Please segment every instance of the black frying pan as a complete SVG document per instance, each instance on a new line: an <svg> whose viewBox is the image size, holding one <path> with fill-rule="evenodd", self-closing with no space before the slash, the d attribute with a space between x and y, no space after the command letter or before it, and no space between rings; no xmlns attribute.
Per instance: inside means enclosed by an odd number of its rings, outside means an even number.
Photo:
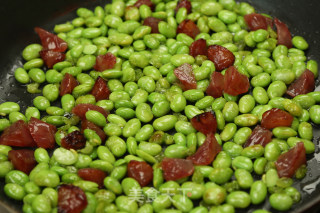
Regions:
<svg viewBox="0 0 320 213"><path fill-rule="evenodd" d="M0 19L1 21L0 32L0 103L7 101L19 102L23 113L27 106L32 106L33 95L27 94L25 86L18 85L13 76L14 71L17 67L21 67L23 63L21 53L24 47L31 43L40 43L33 29L36 25L51 31L56 24L65 22L75 17L75 9L82 6L92 8L97 5L103 5L111 1L95 0L55 0L51 1L35 0L24 1L22 0L2 0L0 10ZM320 65L320 4L318 0L257 0L253 1L249 0L248 2L261 12L267 13L278 18L287 24L294 35L301 35L309 42L310 46L307 55L311 58L317 60ZM316 145L316 153L308 157L308 172L306 177L301 181L295 181L294 186L300 190L302 194L302 200L291 208L291 212L320 212L320 149ZM5 196L3 190L3 179L0 182L0 213L15 212L22 212L22 206L20 202L13 201ZM253 209L264 208L273 211L267 201L264 204L239 211L240 212L252 212ZM319 127L315 132L314 143L318 145L320 136ZM319 85L317 90L320 90Z"/></svg>

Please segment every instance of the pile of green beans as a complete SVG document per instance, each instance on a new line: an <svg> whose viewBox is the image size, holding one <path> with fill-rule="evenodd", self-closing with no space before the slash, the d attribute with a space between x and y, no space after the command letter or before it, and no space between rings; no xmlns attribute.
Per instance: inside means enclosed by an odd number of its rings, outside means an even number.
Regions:
<svg viewBox="0 0 320 213"><path fill-rule="evenodd" d="M65 61L57 63L50 69L46 69L39 53L42 48L41 44L30 44L22 52L24 66L15 70L15 79L22 84L26 84L28 92L38 95L24 113L20 112L20 106L13 102L0 103L0 132L18 120L28 121L32 116L59 127L55 136L57 147L52 153L42 148L36 148L34 156L38 164L29 175L14 169L8 158L9 146L0 145L0 177L5 179L4 193L12 199L23 201L23 213L57 212L58 195L56 189L61 183L70 183L83 189L89 202L83 213L124 212L136 212L143 213L156 212L177 213L181 212L202 213L231 213L242 208L263 203L268 198L272 208L282 211L290 209L292 205L299 202L301 196L298 190L292 187L292 178L279 178L274 163L280 155L300 141L304 143L308 155L315 152L312 123L320 125L320 92L313 92L290 99L285 97L286 88L308 68L318 78L318 66L316 61L307 59L304 51L309 45L300 35L292 38L293 48L277 45L276 32L271 29L267 30L248 31L243 16L256 11L249 3L237 3L233 0L191 1L192 13L188 14L186 8L181 8L175 13L177 1L152 0L155 7L153 12L148 6L125 8L134 4L137 0L115 0L103 7L97 6L93 11L85 8L76 9L78 17L69 22L56 25L53 31L68 44ZM249 77L252 89L250 93L237 96L224 95L218 99L205 94L211 75L215 70L214 63L202 56L193 57L189 55L189 48L194 39L185 34L176 34L176 27L187 18L196 23L201 33L196 36L195 40L202 38L206 40L208 45L221 45L232 51L236 59L234 64L241 73ZM210 166L195 166L193 176L176 181L164 181L160 164L163 157L184 158L194 153L207 137L193 128L189 119L211 109L215 113L218 129L215 137L223 149ZM60 148L61 139L69 133L79 129L79 118L70 114L73 107L82 103L95 104L110 112L107 119L97 111L88 111L85 115L86 119L101 127L109 138L102 142L95 131L88 129L84 131L86 146L78 151ZM280 108L294 116L292 127L274 127L272 141L265 146L258 145L242 148L255 126L260 123L263 113L273 108ZM153 166L154 175L152 184L142 188L135 179L127 177L127 163L132 160L145 161ZM197 89L182 91L173 70L184 63L191 63L197 83ZM83 180L77 175L77 170L88 167L101 169L109 175L103 180L105 188L99 189L96 183ZM105 79L111 92L109 99L97 101L90 93L96 80L100 76ZM93 69L97 56L109 52L116 56L116 66L100 73ZM72 92L59 98L59 85L67 72L75 77L79 83ZM151 34L151 27L142 25L144 19L150 16L162 19L159 25L160 34ZM295 178L300 179L305 176L306 167L299 169ZM253 213L267 213L266 208Z"/></svg>

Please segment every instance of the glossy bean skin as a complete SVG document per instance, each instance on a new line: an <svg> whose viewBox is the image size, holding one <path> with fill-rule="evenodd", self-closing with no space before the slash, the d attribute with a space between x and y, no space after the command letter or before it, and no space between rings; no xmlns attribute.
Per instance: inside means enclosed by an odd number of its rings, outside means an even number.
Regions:
<svg viewBox="0 0 320 213"><path fill-rule="evenodd" d="M0 107L0 113L3 117L4 116L12 112L16 112L20 111L20 107L17 103L11 102L5 102L1 104Z"/></svg>
<svg viewBox="0 0 320 213"><path fill-rule="evenodd" d="M285 92L287 88L284 82L280 81L276 81L272 82L269 86L267 90L268 95L270 99L277 97L281 97Z"/></svg>
<svg viewBox="0 0 320 213"><path fill-rule="evenodd" d="M242 146L237 144L230 141L230 142L228 141L223 144L223 150L228 153L231 157L235 157L241 155L241 153L243 149L243 147Z"/></svg>
<svg viewBox="0 0 320 213"><path fill-rule="evenodd" d="M285 194L275 193L270 196L269 200L272 207L278 210L283 211L287 210L291 208L292 204L293 203L291 197Z"/></svg>
<svg viewBox="0 0 320 213"><path fill-rule="evenodd" d="M250 191L251 202L254 204L258 204L264 201L266 197L267 193L267 188L264 182L259 180L260 181L255 181L252 185Z"/></svg>
<svg viewBox="0 0 320 213"><path fill-rule="evenodd" d="M233 138L237 130L237 126L233 123L228 123L220 134L221 139L224 141L228 141Z"/></svg>
<svg viewBox="0 0 320 213"><path fill-rule="evenodd" d="M309 109L309 111L311 120L315 123L318 124L320 123L320 119L319 114L318 114L320 110L320 106L319 105L315 105L313 106Z"/></svg>
<svg viewBox="0 0 320 213"><path fill-rule="evenodd" d="M129 120L124 127L122 131L123 136L126 137L135 136L138 131L139 131L141 127L141 123L138 118L134 118L130 120Z"/></svg>
<svg viewBox="0 0 320 213"><path fill-rule="evenodd" d="M311 124L306 122L302 122L299 124L298 131L300 137L305 139L312 140L313 136L313 133Z"/></svg>
<svg viewBox="0 0 320 213"><path fill-rule="evenodd" d="M151 108L148 104L144 103L141 103L137 105L136 110L136 115L138 119L142 122L146 123L151 121L153 118L153 116Z"/></svg>
<svg viewBox="0 0 320 213"><path fill-rule="evenodd" d="M276 160L281 153L281 150L277 143L272 142L268 143L265 147L265 151L264 155L267 160L271 161Z"/></svg>
<svg viewBox="0 0 320 213"><path fill-rule="evenodd" d="M249 158L242 156L238 156L232 160L232 167L236 169L244 169L250 172L251 172L253 168L253 164L250 158Z"/></svg>
<svg viewBox="0 0 320 213"><path fill-rule="evenodd" d="M25 191L24 191L23 187L15 183L7 183L4 187L4 191L7 196L15 200L22 200L25 195Z"/></svg>
<svg viewBox="0 0 320 213"><path fill-rule="evenodd" d="M226 198L226 193L225 189L219 186L214 186L216 187L211 187L207 189L206 190L203 195L203 199L205 203L213 205L218 205L224 202Z"/></svg>
<svg viewBox="0 0 320 213"><path fill-rule="evenodd" d="M152 113L153 113L155 117L160 117L166 115L170 110L170 103L166 100L162 100L164 101L159 101L155 103L152 107Z"/></svg>
<svg viewBox="0 0 320 213"><path fill-rule="evenodd" d="M221 151L217 156L215 160L214 160L212 164L214 166L212 167L219 168L219 167L226 168L231 166L231 164L232 160L230 155L224 151Z"/></svg>
<svg viewBox="0 0 320 213"><path fill-rule="evenodd" d="M253 90L253 96L256 102L262 105L267 104L269 100L267 92L263 87L255 87Z"/></svg>
<svg viewBox="0 0 320 213"><path fill-rule="evenodd" d="M17 68L15 71L14 75L16 80L20 83L25 84L29 82L30 80L30 78L27 72L22 68Z"/></svg>
<svg viewBox="0 0 320 213"><path fill-rule="evenodd" d="M238 183L241 188L246 189L251 188L251 187L253 183L253 178L251 174L251 173L244 169L236 169L235 173L234 173Z"/></svg>
<svg viewBox="0 0 320 213"><path fill-rule="evenodd" d="M219 184L223 184L229 181L231 177L233 174L233 172L231 168L221 168L217 167L219 168L214 168L211 173L210 172L209 179L213 182Z"/></svg>
<svg viewBox="0 0 320 213"><path fill-rule="evenodd" d="M233 207L238 208L245 208L249 206L251 202L251 198L250 198L249 194L243 191L234 191L236 192L231 192L227 197L227 203L232 205Z"/></svg>
<svg viewBox="0 0 320 213"><path fill-rule="evenodd" d="M261 157L264 153L265 150L264 147L259 144L255 144L257 145L254 145L247 147L242 150L241 155L247 157L251 159L253 159Z"/></svg>
<svg viewBox="0 0 320 213"><path fill-rule="evenodd" d="M157 119L153 122L153 126L156 130L160 130L165 131L172 129L177 121L177 118L175 116L171 115L166 115L164 116L163 116Z"/></svg>
<svg viewBox="0 0 320 213"><path fill-rule="evenodd" d="M249 137L251 135L252 131L249 127L243 127L239 129L238 129L234 136L234 142L237 144L241 145L245 143Z"/></svg>
<svg viewBox="0 0 320 213"><path fill-rule="evenodd" d="M239 103L239 111L242 113L249 113L254 108L255 104L255 99L250 95L244 95L244 96L240 98Z"/></svg>
<svg viewBox="0 0 320 213"><path fill-rule="evenodd" d="M227 102L224 106L223 110L222 111L224 117L226 121L231 122L232 122L237 115L238 115L239 111L238 105L234 102L230 101L231 102Z"/></svg>
<svg viewBox="0 0 320 213"><path fill-rule="evenodd" d="M256 125L259 119L259 117L255 115L251 114L241 114L243 115L239 115L234 118L234 122L236 125L241 127L252 126Z"/></svg>

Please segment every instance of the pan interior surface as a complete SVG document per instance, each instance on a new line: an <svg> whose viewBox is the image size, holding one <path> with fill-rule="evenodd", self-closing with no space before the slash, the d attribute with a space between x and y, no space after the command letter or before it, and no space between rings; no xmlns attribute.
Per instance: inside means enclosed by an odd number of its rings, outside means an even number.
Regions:
<svg viewBox="0 0 320 213"><path fill-rule="evenodd" d="M26 87L16 82L14 75L14 70L23 65L23 60L21 56L21 52L28 44L40 42L33 30L37 25L51 32L55 24L62 23L71 20L76 16L75 12L77 7L86 7L92 9L98 5L103 6L111 1L93 0L70 0L66 1L62 0L49 1L33 0L26 1L12 0L10 1L1 1L0 15L2 22L0 37L0 103L7 101L12 101L20 104L22 113L28 106L32 106L32 101L35 96L26 92ZM320 3L316 0L301 1L297 0L256 0L254 1L246 1L253 5L260 12L266 13L278 18L288 25L290 30L293 35L302 35L308 42L310 47L307 53L308 59L313 59L320 63L320 13L316 12L320 10ZM315 127L314 134L314 141L316 148L314 155L308 157L308 169L307 176L300 181L295 181L293 186L297 188L302 194L302 198L300 202L292 207L290 212L319 212L320 200L320 154L319 145L320 132L319 127ZM22 207L21 202L14 201L5 196L3 190L4 182L2 178L0 185L0 213L21 212ZM260 205L237 211L238 212L251 212L255 209L271 209L270 204L266 202ZM316 91L320 91L318 79Z"/></svg>

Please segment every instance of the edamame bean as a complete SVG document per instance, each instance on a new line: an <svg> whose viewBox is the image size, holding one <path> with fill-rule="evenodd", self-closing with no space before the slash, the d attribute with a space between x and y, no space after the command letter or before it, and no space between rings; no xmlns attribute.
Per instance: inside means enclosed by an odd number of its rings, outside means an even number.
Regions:
<svg viewBox="0 0 320 213"><path fill-rule="evenodd" d="M153 118L153 114L151 108L148 104L144 103L141 103L137 105L136 110L136 115L139 120L145 123L150 122Z"/></svg>
<svg viewBox="0 0 320 213"><path fill-rule="evenodd" d="M243 127L241 128L235 133L234 138L234 142L237 144L241 145L245 143L250 136L252 132L252 130L248 127Z"/></svg>
<svg viewBox="0 0 320 213"><path fill-rule="evenodd" d="M233 123L228 123L220 134L220 136L223 141L227 141L231 140L234 136L237 130L237 126Z"/></svg>
<svg viewBox="0 0 320 213"><path fill-rule="evenodd" d="M286 92L287 88L284 82L280 81L276 81L272 82L269 86L267 90L268 95L270 99L277 97L281 97Z"/></svg>
<svg viewBox="0 0 320 213"><path fill-rule="evenodd" d="M261 203L265 200L267 193L267 189L266 184L262 181L258 180L253 183L250 189L250 194L251 202L256 205Z"/></svg>
<svg viewBox="0 0 320 213"><path fill-rule="evenodd" d="M254 108L255 104L255 99L250 95L245 95L241 97L239 101L239 111L242 113L249 113Z"/></svg>
<svg viewBox="0 0 320 213"><path fill-rule="evenodd" d="M183 145L174 144L169 146L165 149L164 154L165 156L171 158L184 158L186 157L188 153L188 149L187 147Z"/></svg>
<svg viewBox="0 0 320 213"><path fill-rule="evenodd" d="M234 102L232 101L228 101L224 106L222 112L224 117L227 122L232 122L234 119L239 113L239 109L238 105Z"/></svg>
<svg viewBox="0 0 320 213"><path fill-rule="evenodd" d="M261 87L258 86L253 89L253 96L256 102L262 105L267 104L269 100L269 98L266 90L262 87Z"/></svg>
<svg viewBox="0 0 320 213"><path fill-rule="evenodd" d="M294 36L292 39L292 44L297 48L301 50L304 50L308 49L309 45L308 44L304 38L300 36Z"/></svg>
<svg viewBox="0 0 320 213"><path fill-rule="evenodd" d="M265 167L267 163L267 159L263 158L265 157L259 157L261 158L257 158L254 162L253 168L255 173L259 175L262 175L264 173Z"/></svg>
<svg viewBox="0 0 320 213"><path fill-rule="evenodd" d="M122 133L124 137L128 137L135 136L138 131L139 131L141 127L141 123L138 118L134 118L130 120L129 120L124 127L122 131Z"/></svg>
<svg viewBox="0 0 320 213"><path fill-rule="evenodd" d="M275 209L281 211L285 211L290 209L293 203L293 202L290 196L286 194L282 193L275 193L271 195L269 199L270 205Z"/></svg>
<svg viewBox="0 0 320 213"><path fill-rule="evenodd" d="M34 175L33 180L38 186L53 187L55 187L59 185L60 181L60 179L57 173L51 170L42 170L40 171Z"/></svg>
<svg viewBox="0 0 320 213"><path fill-rule="evenodd" d="M10 113L14 112L18 112L20 111L20 107L17 103L13 102L5 102L1 104L0 105L0 115L5 116Z"/></svg>
<svg viewBox="0 0 320 213"><path fill-rule="evenodd" d="M228 167L227 168L217 167L219 168L214 168L210 174L209 177L210 180L217 184L223 184L229 181L233 174L233 173L232 169ZM204 195L205 197L205 194Z"/></svg>
<svg viewBox="0 0 320 213"><path fill-rule="evenodd" d="M46 97L42 96L37 96L33 101L34 106L38 109L42 111L45 111L49 106L50 108L50 102Z"/></svg>
<svg viewBox="0 0 320 213"><path fill-rule="evenodd" d="M159 101L154 104L152 108L152 113L153 113L155 117L160 117L166 115L170 110L170 103L166 100L162 100L164 101Z"/></svg>
<svg viewBox="0 0 320 213"><path fill-rule="evenodd" d="M68 150L61 147L59 148L58 148L53 152L53 156L57 162L61 164L62 165L71 165L76 162L78 157L77 153L73 150Z"/></svg>
<svg viewBox="0 0 320 213"><path fill-rule="evenodd" d="M25 84L29 83L30 79L30 78L27 72L22 68L17 68L14 73L15 79L20 83Z"/></svg>
<svg viewBox="0 0 320 213"><path fill-rule="evenodd" d="M271 161L275 161L279 156L281 154L281 150L277 143L273 142L269 142L265 147L265 151L264 155L267 160Z"/></svg>
<svg viewBox="0 0 320 213"><path fill-rule="evenodd" d="M320 109L320 105L316 105L312 106L309 110L310 118L315 124L320 124L320 115L319 117Z"/></svg>
<svg viewBox="0 0 320 213"><path fill-rule="evenodd" d="M235 157L232 161L232 167L235 169L244 169L250 172L251 172L253 168L253 164L250 158L242 156L239 156Z"/></svg>
<svg viewBox="0 0 320 213"><path fill-rule="evenodd" d="M243 191L234 191L227 195L226 202L236 208L245 208L249 206L251 202L251 200L250 196L247 192Z"/></svg>
<svg viewBox="0 0 320 213"><path fill-rule="evenodd" d="M256 145L252 145L248 147L246 147L242 150L241 155L249 158L252 159L260 157L263 155L265 150L264 147L259 144L254 144Z"/></svg>
<svg viewBox="0 0 320 213"><path fill-rule="evenodd" d="M250 172L244 169L236 169L235 174L234 172L237 181L240 187L244 189L247 189L251 187L253 183L253 178Z"/></svg>
<svg viewBox="0 0 320 213"><path fill-rule="evenodd" d="M221 151L216 157L214 161L213 162L213 167L218 168L226 168L231 166L231 157L227 152L223 151Z"/></svg>
<svg viewBox="0 0 320 213"><path fill-rule="evenodd" d="M174 94L172 101L170 103L170 108L175 112L179 112L183 111L187 103L185 96L180 94L176 94L175 96Z"/></svg>
<svg viewBox="0 0 320 213"><path fill-rule="evenodd" d="M310 123L304 122L302 122L299 124L298 131L300 137L305 139L312 140L313 136L313 134L312 125Z"/></svg>
<svg viewBox="0 0 320 213"><path fill-rule="evenodd" d="M7 183L6 185L5 183L4 190L5 194L9 197L16 200L22 200L25 195L25 192L23 187L15 183Z"/></svg>
<svg viewBox="0 0 320 213"><path fill-rule="evenodd" d="M106 143L111 152L117 157L119 157L123 155L126 151L126 142L125 144L124 140L117 136L110 136L106 142Z"/></svg>
<svg viewBox="0 0 320 213"><path fill-rule="evenodd" d="M85 115L87 120L92 122L97 125L101 127L104 127L106 124L106 118L99 112L94 110L90 110L85 113Z"/></svg>
<svg viewBox="0 0 320 213"><path fill-rule="evenodd" d="M235 157L240 155L243 149L242 146L239 145L235 143L231 142L227 142L223 144L223 150L228 153L231 157Z"/></svg>
<svg viewBox="0 0 320 213"><path fill-rule="evenodd" d="M153 126L155 130L167 131L171 129L175 126L175 124L177 121L177 117L173 115L166 115L154 120L153 125Z"/></svg>
<svg viewBox="0 0 320 213"><path fill-rule="evenodd" d="M251 114L243 114L236 116L234 119L234 123L238 126L251 126L256 125L259 119L258 116Z"/></svg>

